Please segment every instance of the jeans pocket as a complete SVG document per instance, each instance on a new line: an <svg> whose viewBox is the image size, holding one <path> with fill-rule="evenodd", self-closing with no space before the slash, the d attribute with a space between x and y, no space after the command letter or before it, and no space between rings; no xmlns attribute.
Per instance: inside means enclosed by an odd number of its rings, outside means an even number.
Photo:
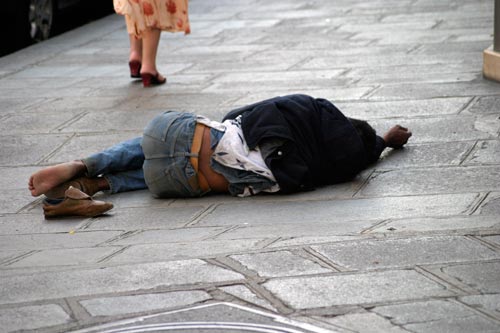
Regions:
<svg viewBox="0 0 500 333"><path fill-rule="evenodd" d="M167 111L152 119L144 129L144 135L159 141L165 142L167 138L167 134L170 128L175 121L183 116L183 113L175 111Z"/></svg>

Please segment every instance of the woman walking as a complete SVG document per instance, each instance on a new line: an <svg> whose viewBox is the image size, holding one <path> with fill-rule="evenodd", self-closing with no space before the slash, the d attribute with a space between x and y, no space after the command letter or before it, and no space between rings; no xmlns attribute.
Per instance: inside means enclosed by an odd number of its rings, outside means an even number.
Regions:
<svg viewBox="0 0 500 333"><path fill-rule="evenodd" d="M161 31L190 33L190 26L188 16L188 0L113 0L115 11L119 14L124 15L130 40L130 49L129 60L130 74L132 78L141 78L145 88L166 83L166 77L160 74L156 66L156 58L160 39Z"/></svg>

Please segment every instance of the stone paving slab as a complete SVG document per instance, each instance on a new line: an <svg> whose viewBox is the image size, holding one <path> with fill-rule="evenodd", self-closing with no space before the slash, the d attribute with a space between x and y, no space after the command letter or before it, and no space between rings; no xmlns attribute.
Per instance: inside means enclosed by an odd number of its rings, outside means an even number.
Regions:
<svg viewBox="0 0 500 333"><path fill-rule="evenodd" d="M473 331L488 332L493 332L498 329L498 323L486 317L481 315L457 302L449 301L436 300L424 302L400 304L395 305L375 307L373 311L386 317L390 317L392 322L400 325L412 332L435 332L439 331L460 332L469 332Z"/></svg>
<svg viewBox="0 0 500 333"><path fill-rule="evenodd" d="M497 215L471 215L467 216L457 216L430 218L422 217L416 218L392 220L385 223L381 224L370 230L370 233L385 233L389 232L394 233L409 232L407 233L438 231L444 232L452 230L479 230L489 230L496 232L500 226L500 222Z"/></svg>
<svg viewBox="0 0 500 333"><path fill-rule="evenodd" d="M377 241L344 242L330 245L315 246L311 247L333 262L350 270L371 270L380 268L411 267L418 265L453 262L453 263L488 260L500 258L500 251L494 251L472 240L462 237L420 237L416 239L412 238Z"/></svg>
<svg viewBox="0 0 500 333"><path fill-rule="evenodd" d="M449 276L458 280L466 285L475 289L483 293L499 293L500 289L500 281L498 278L500 270L500 266L496 260L492 262L481 262L459 265L454 265L442 268L440 271Z"/></svg>
<svg viewBox="0 0 500 333"><path fill-rule="evenodd" d="M349 332L382 332L401 333L410 332L406 330L391 323L391 321L387 319L372 313L355 313L351 314L348 314L325 319L327 322L345 329Z"/></svg>
<svg viewBox="0 0 500 333"><path fill-rule="evenodd" d="M500 187L500 169L496 166L483 166L479 167L460 167L438 168L412 169L411 171L407 169L390 171L375 175L361 192L362 195L372 196L375 195L417 195L437 193L445 193L484 192L496 190Z"/></svg>
<svg viewBox="0 0 500 333"><path fill-rule="evenodd" d="M155 288L200 283L208 283L239 280L243 279L241 275L206 263L200 260L187 260L185 261L173 261L166 263L138 264L76 271L50 272L28 275L0 277L0 304L5 304L88 295L137 290L151 289Z"/></svg>
<svg viewBox="0 0 500 333"><path fill-rule="evenodd" d="M377 170L392 169L402 169L410 167L433 167L456 166L461 165L475 145L475 141L467 142L447 142L441 143L415 144L404 149L387 151L382 155L382 159L376 166Z"/></svg>
<svg viewBox="0 0 500 333"><path fill-rule="evenodd" d="M30 255L9 264L8 268L35 267L42 267L44 268L52 266L73 266L97 263L108 256L121 249L119 247L91 247L87 248L76 248L54 249L43 250Z"/></svg>
<svg viewBox="0 0 500 333"><path fill-rule="evenodd" d="M43 213L37 211L35 214L7 214L0 217L0 234L3 235L41 234L62 233L67 233L78 228L78 227L87 220L85 219L68 217L59 219L57 221L46 220L43 215Z"/></svg>
<svg viewBox="0 0 500 333"><path fill-rule="evenodd" d="M493 0L349 0L302 2L290 0L190 0L191 35L162 33L157 66L168 78L168 84L149 89L129 77L128 60L129 42L123 17L111 15L0 59L0 125L1 133L0 162L0 330L57 333L75 330L94 332L145 324L161 325L174 331L189 321L239 323L238 328L223 326L228 331L258 328L283 332L497 332L500 322L498 305L500 254L499 119L500 85L482 77L482 51L492 44ZM119 141L142 134L142 127L155 115L166 109L199 113L218 121L230 110L259 100L294 93L303 93L333 101L348 116L368 120L380 135L396 123L409 127L414 133L405 150L386 150L380 163L372 165L352 181L294 195L264 195L246 199L217 195L197 199L154 199L147 190L113 195L98 193L96 199L110 201L116 206L106 217L44 220L40 198L33 198L25 188L29 175L43 166L88 155ZM204 326L186 328L199 332L214 331Z"/></svg>
<svg viewBox="0 0 500 333"><path fill-rule="evenodd" d="M265 301L260 298L246 287L242 285L234 285L220 288L222 291L245 301L259 306L272 311L276 311L276 309L266 301Z"/></svg>
<svg viewBox="0 0 500 333"><path fill-rule="evenodd" d="M210 299L210 295L203 291L180 291L176 292L151 294L144 294L132 296L121 296L83 300L79 302L89 313L92 316L111 316L152 311L156 310L183 307L195 304Z"/></svg>
<svg viewBox="0 0 500 333"><path fill-rule="evenodd" d="M0 235L0 249L47 249L66 248L92 246L97 245L121 234L121 232L113 231L86 231L82 232L67 232L63 233L41 234L8 235Z"/></svg>
<svg viewBox="0 0 500 333"><path fill-rule="evenodd" d="M255 203L251 207L245 204L223 205L218 206L212 213L202 218L196 225L203 226L218 226L231 225L236 221L240 224L245 223L249 225L275 224L288 223L295 221L307 220L315 222L370 220L381 220L389 218L406 218L431 214L433 216L454 215L466 212L477 199L477 194L458 194L456 195L418 196L410 197L394 197L328 201L296 202L283 202L277 207L276 203ZM362 193L368 195L372 194L367 186ZM386 183L391 184L393 189L395 183Z"/></svg>
<svg viewBox="0 0 500 333"><path fill-rule="evenodd" d="M136 208L123 209L115 214L106 216L97 217L84 227L87 230L135 230L158 229L162 228L169 229L182 227L190 222L205 209L203 207L195 206L187 208L185 206L183 209L177 208L163 208L159 207L151 208L136 207Z"/></svg>
<svg viewBox="0 0 500 333"><path fill-rule="evenodd" d="M272 279L262 285L272 293L295 309L302 309L353 304L365 304L435 297L452 296L452 292L447 290L442 286L412 270L373 272L369 273L310 277L300 277Z"/></svg>
<svg viewBox="0 0 500 333"><path fill-rule="evenodd" d="M311 260L299 256L288 251L276 251L276 252L236 255L229 257L239 262L246 267L256 272L263 277L278 277L294 275L295 276L300 275L319 274L332 272L332 270L321 266Z"/></svg>
<svg viewBox="0 0 500 333"><path fill-rule="evenodd" d="M60 146L71 137L67 135L57 134L50 135L24 135L6 136L2 137L2 154L0 157L0 166L32 165L35 164Z"/></svg>
<svg viewBox="0 0 500 333"><path fill-rule="evenodd" d="M342 112L351 117L362 119L391 118L409 118L442 115L451 115L456 114L464 108L470 102L470 98L439 98L433 99L378 102L352 102L348 103L344 102L334 103Z"/></svg>
<svg viewBox="0 0 500 333"><path fill-rule="evenodd" d="M195 242L185 242L133 245L107 260L107 263L133 263L173 260L177 260L195 258L208 258L216 256L221 256L232 253L253 250L257 250L262 248L269 242L262 238L251 238L253 239L235 240L230 240Z"/></svg>
<svg viewBox="0 0 500 333"><path fill-rule="evenodd" d="M0 322L2 322L2 330L5 332L12 332L14 331L39 329L50 326L65 324L73 320L71 318L59 305L53 304L49 304L45 305L36 305L20 307L15 309L0 309Z"/></svg>

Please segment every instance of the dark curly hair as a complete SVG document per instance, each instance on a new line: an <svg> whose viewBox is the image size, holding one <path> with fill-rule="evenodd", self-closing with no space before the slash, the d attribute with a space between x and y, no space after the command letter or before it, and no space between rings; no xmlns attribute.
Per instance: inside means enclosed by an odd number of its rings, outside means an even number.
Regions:
<svg viewBox="0 0 500 333"><path fill-rule="evenodd" d="M366 151L368 155L371 155L375 149L376 143L376 131L366 121L352 118L348 118L351 123L356 130L364 145Z"/></svg>

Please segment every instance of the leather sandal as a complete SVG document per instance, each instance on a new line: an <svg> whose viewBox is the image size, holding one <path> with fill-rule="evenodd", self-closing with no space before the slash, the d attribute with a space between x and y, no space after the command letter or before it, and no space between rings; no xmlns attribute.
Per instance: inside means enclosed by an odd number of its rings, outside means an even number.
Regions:
<svg viewBox="0 0 500 333"><path fill-rule="evenodd" d="M141 78L140 72L141 66L141 62L136 60L133 60L129 62L130 74L131 78Z"/></svg>
<svg viewBox="0 0 500 333"><path fill-rule="evenodd" d="M154 74L150 73L141 73L142 82L144 87L149 87L164 84L167 80L165 76L161 80L160 78L160 74L158 73Z"/></svg>
<svg viewBox="0 0 500 333"><path fill-rule="evenodd" d="M73 216L94 217L102 214L113 208L113 203L93 200L90 196L71 186L66 190L64 199L62 202L55 204L51 204L45 201L43 207L45 218L49 218L63 216Z"/></svg>
<svg viewBox="0 0 500 333"><path fill-rule="evenodd" d="M81 177L74 179L61 184L46 192L45 195L46 197L54 199L59 198L64 198L66 190L71 186L81 191L90 196L92 196L96 193L100 191L98 184L97 178Z"/></svg>

